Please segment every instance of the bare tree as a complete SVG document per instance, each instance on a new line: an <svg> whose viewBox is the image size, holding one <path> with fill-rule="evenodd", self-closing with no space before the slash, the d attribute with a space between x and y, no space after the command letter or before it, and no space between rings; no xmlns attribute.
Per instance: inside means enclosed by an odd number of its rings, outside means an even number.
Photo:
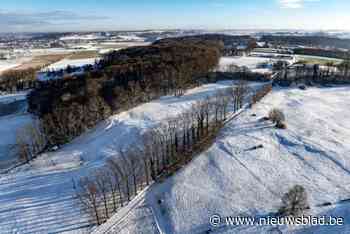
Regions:
<svg viewBox="0 0 350 234"><path fill-rule="evenodd" d="M177 133L178 122L177 118L172 118L167 121L168 131L167 129L168 136L169 134L167 144L168 152L170 160L170 164L176 161L176 153L178 144Z"/></svg>
<svg viewBox="0 0 350 234"><path fill-rule="evenodd" d="M155 128L154 129L155 136L157 137L157 141L154 141L160 144L160 146L159 144L161 154L162 162L162 168L166 168L169 163L170 163L169 156L169 147L168 143L170 139L169 128L168 124L164 123L166 124L161 124L159 125ZM160 168L160 160L156 160L159 158L154 158L156 163L157 168Z"/></svg>
<svg viewBox="0 0 350 234"><path fill-rule="evenodd" d="M206 135L210 134L209 133L209 126L211 110L211 100L209 96L203 101L202 106L203 104L203 109L205 116L205 123Z"/></svg>
<svg viewBox="0 0 350 234"><path fill-rule="evenodd" d="M121 149L120 148L119 152L121 160L120 164L121 162L123 166L123 167L118 170L121 172L121 176L124 183L126 189L127 201L130 202L131 200L131 190L130 185L129 176L131 173L130 165L127 159L127 155L125 155L125 152Z"/></svg>
<svg viewBox="0 0 350 234"><path fill-rule="evenodd" d="M233 88L232 96L234 103L234 110L235 112L241 108L242 108L245 96L247 95L248 91L248 86L246 82L245 81L241 81L235 86L237 87Z"/></svg>
<svg viewBox="0 0 350 234"><path fill-rule="evenodd" d="M276 124L276 127L280 128L284 128L285 127L284 123L285 119L285 115L284 114L280 109L275 108L271 110L270 110L269 114L269 118L272 122Z"/></svg>
<svg viewBox="0 0 350 234"><path fill-rule="evenodd" d="M114 182L119 194L119 199L121 207L124 205L123 202L122 181L123 183L123 172L120 167L118 162L117 159L111 158L107 160L107 165L109 168L114 177L114 181L110 181L113 182ZM115 198L116 200L116 197Z"/></svg>
<svg viewBox="0 0 350 234"><path fill-rule="evenodd" d="M143 155L144 165L148 165L146 170L150 174L146 174L150 176L152 180L156 180L157 176L160 172L161 168L157 167L157 161L160 161L160 158L163 153L163 150L161 145L160 144L158 133L155 131L151 131L149 132L143 136L144 153Z"/></svg>
<svg viewBox="0 0 350 234"><path fill-rule="evenodd" d="M118 174L113 173L110 168L106 168L105 170L106 176L106 183L108 187L108 192L109 190L112 201L113 208L112 212L116 212L118 207L118 193L121 194L121 190L120 185L119 178Z"/></svg>
<svg viewBox="0 0 350 234"><path fill-rule="evenodd" d="M47 142L46 137L43 131L39 122L35 120L35 122L27 124L18 130L16 136L16 143L20 160L26 162L28 162L42 152L46 148Z"/></svg>
<svg viewBox="0 0 350 234"><path fill-rule="evenodd" d="M227 91L220 91L217 93L220 109L219 108L220 116L220 122L226 120L227 116L227 111L230 100L229 96L227 95Z"/></svg>
<svg viewBox="0 0 350 234"><path fill-rule="evenodd" d="M309 208L308 197L305 188L299 185L296 185L290 189L282 198L282 206L279 211L279 213L283 216L298 216L302 214L305 210Z"/></svg>
<svg viewBox="0 0 350 234"><path fill-rule="evenodd" d="M127 155L126 153L127 158L124 159L125 163L127 161L129 161L131 177L132 177L132 181L134 193L135 197L137 195L138 175L141 167L140 162L140 158L144 157L143 156L139 154L143 151L136 149L133 150L127 151Z"/></svg>
<svg viewBox="0 0 350 234"><path fill-rule="evenodd" d="M105 170L99 170L95 172L95 180L96 186L98 190L100 196L101 196L104 207L105 219L108 219L109 217L108 203L109 199L109 188L108 184L109 178L109 174L107 174Z"/></svg>
<svg viewBox="0 0 350 234"><path fill-rule="evenodd" d="M99 213L99 206L100 202L98 194L98 190L96 184L92 181L85 177L80 179L77 185L78 186L74 186L76 189L76 195L80 202L83 206L84 209L88 210L88 211L94 218L97 224L100 225L102 222L101 217Z"/></svg>
<svg viewBox="0 0 350 234"><path fill-rule="evenodd" d="M181 119L182 127L182 150L185 151L187 150L190 143L190 133L191 121L191 117L189 113L187 112L183 112L180 116L179 118Z"/></svg>
<svg viewBox="0 0 350 234"><path fill-rule="evenodd" d="M215 124L218 125L220 118L220 111L221 105L219 93L216 93L214 97L211 102L214 110L215 115L214 119L215 117Z"/></svg>

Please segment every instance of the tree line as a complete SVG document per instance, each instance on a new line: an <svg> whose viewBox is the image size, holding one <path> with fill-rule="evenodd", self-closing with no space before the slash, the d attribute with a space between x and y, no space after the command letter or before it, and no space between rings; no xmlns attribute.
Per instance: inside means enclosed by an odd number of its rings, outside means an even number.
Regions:
<svg viewBox="0 0 350 234"><path fill-rule="evenodd" d="M275 83L282 85L289 85L293 82L315 83L324 84L329 84L327 83L336 84L346 84L350 83L350 60L345 60L338 64L332 61L327 62L323 65L315 64L306 64L302 63L296 64L291 67L283 67L280 71L276 79L275 78Z"/></svg>
<svg viewBox="0 0 350 234"><path fill-rule="evenodd" d="M279 36L269 35L265 35L259 40L262 41L267 42L275 46L303 46L325 48L333 48L350 49L350 39L342 39L333 37L323 36Z"/></svg>
<svg viewBox="0 0 350 234"><path fill-rule="evenodd" d="M241 82L234 88L225 89L218 92L214 95L193 103L192 107L188 110L172 118L165 121L143 135L143 140L139 147L134 147L126 150L117 148L115 149L116 155L109 158L104 167L85 177L73 182L76 197L78 204L82 206L82 210L90 214L92 223L99 225L104 222L121 208L126 205L144 188L154 182L160 181L176 172L180 168L185 165L201 152L209 148L215 139L219 131L228 120L229 116L229 106L231 106L231 112L236 112L242 107L244 103L250 102L249 96L261 97L267 94L271 84L263 85L262 88L255 91L249 89L245 82Z"/></svg>
<svg viewBox="0 0 350 234"><path fill-rule="evenodd" d="M3 72L0 76L0 91L12 92L22 90L33 88L35 88L37 84L36 79L36 75L37 71L42 68L29 68L25 69L17 69L19 70L12 69Z"/></svg>
<svg viewBox="0 0 350 234"><path fill-rule="evenodd" d="M68 77L58 80L48 81L30 93L28 98L29 106L29 111L39 116L41 120L50 145L58 145L66 143L86 130L95 126L100 121L111 115L164 95L182 95L186 89L196 86L200 76L204 75L217 65L220 55L220 43L209 41L195 41L191 43L172 42L164 42L145 47L135 47L109 53L92 68L83 74Z"/></svg>

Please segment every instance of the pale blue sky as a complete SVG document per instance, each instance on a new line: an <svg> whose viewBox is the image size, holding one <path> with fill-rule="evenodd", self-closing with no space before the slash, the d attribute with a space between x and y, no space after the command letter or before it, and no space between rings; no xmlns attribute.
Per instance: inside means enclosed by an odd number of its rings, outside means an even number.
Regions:
<svg viewBox="0 0 350 234"><path fill-rule="evenodd" d="M34 31L115 30L152 29L172 29L176 28L193 29L311 29L317 30L326 29L341 29L350 30L350 0L344 0L175 0L171 1L167 0L1 0L0 11L0 31Z"/></svg>

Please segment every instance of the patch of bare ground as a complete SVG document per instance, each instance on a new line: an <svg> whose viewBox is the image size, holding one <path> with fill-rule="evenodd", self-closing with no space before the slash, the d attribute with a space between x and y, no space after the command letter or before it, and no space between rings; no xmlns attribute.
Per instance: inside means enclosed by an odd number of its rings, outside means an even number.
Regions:
<svg viewBox="0 0 350 234"><path fill-rule="evenodd" d="M44 67L61 60L68 56L69 56L68 52L67 54L58 54L42 55L36 56L31 60L22 64L22 65L16 67L11 70L18 70L35 69Z"/></svg>
<svg viewBox="0 0 350 234"><path fill-rule="evenodd" d="M87 51L80 51L74 52L66 57L68 59L82 59L95 58L99 56L98 51L94 50L91 50Z"/></svg>

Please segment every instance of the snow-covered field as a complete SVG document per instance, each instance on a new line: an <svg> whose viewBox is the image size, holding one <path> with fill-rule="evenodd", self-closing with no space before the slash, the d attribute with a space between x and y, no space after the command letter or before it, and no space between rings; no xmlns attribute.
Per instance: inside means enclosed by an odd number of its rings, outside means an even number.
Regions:
<svg viewBox="0 0 350 234"><path fill-rule="evenodd" d="M134 209L133 214L122 219L120 214L115 215L102 229L97 229L96 233L105 228L111 233L126 233L134 227L155 223L160 230L151 233L203 233L210 229L215 233L345 233L349 233L350 203L339 201L350 198L350 109L350 87L336 87L332 88L310 88L305 91L297 89L286 89L276 90L251 109L245 112L225 127L213 146L173 176L161 184L155 184ZM316 215L331 215L345 218L345 226L318 226L310 227L284 226L278 227L282 232L271 226L249 226L210 228L209 217L214 214L225 216L249 216L256 217L265 216L277 211L281 204L281 197L295 184L303 185L308 192L311 209L307 214ZM279 130L271 126L271 124L260 120L273 107L281 108L286 114L287 130ZM332 206L316 207L326 202L332 202ZM118 224L115 228L108 229L114 222ZM254 149L254 147L261 144L264 148ZM153 210L152 214L146 215L148 210ZM160 206L158 200L162 201Z"/></svg>
<svg viewBox="0 0 350 234"><path fill-rule="evenodd" d="M237 56L233 57L222 57L219 62L219 70L222 71L227 71L228 67L233 64L234 65L241 67L246 67L253 72L262 73L262 74L266 73L270 73L272 72L271 67L272 69L272 59L259 57L241 56ZM269 64L264 68L260 68L259 65L262 64Z"/></svg>
<svg viewBox="0 0 350 234"><path fill-rule="evenodd" d="M312 60L321 61L323 60L329 62L329 61L337 63L341 63L343 61L342 59L338 59L329 57L313 56L309 55L296 55L296 59L299 61Z"/></svg>
<svg viewBox="0 0 350 234"><path fill-rule="evenodd" d="M256 68L257 65L261 63L266 63L271 62L271 59L267 58L258 57L242 56L237 56L233 57L223 57L220 59L219 66L221 67L225 67L229 65L233 64L240 67L245 66L249 68L249 69L253 69Z"/></svg>
<svg viewBox="0 0 350 234"><path fill-rule="evenodd" d="M290 64L291 64L297 61L296 60L294 56L290 56L294 58L292 59L284 58L280 58L277 56L284 56L286 55L274 54L254 53L249 56L242 56L226 57L222 57L219 62L219 70L222 71L227 71L230 65L235 65L239 67L246 67L252 72L263 74L270 74L273 72L272 69L273 63L280 60L285 61Z"/></svg>
<svg viewBox="0 0 350 234"><path fill-rule="evenodd" d="M272 64L277 61L280 60L286 61L291 64L291 63L295 62L295 59L272 58L262 56L265 54L261 53L256 53L255 52L256 56L242 56L226 57L222 57L219 62L219 70L223 71L227 71L228 67L233 64L234 65L241 67L245 67L249 69L250 71L263 74L267 74L265 73L271 74L272 72ZM265 56L278 56L278 54L269 54Z"/></svg>
<svg viewBox="0 0 350 234"><path fill-rule="evenodd" d="M99 33L92 33L90 34L82 34L84 35L75 34L67 36L62 37L59 39L65 41L68 40L92 40L103 39L106 37L104 36Z"/></svg>
<svg viewBox="0 0 350 234"><path fill-rule="evenodd" d="M14 170L9 174L0 176L0 219L1 233L51 233L76 230L78 228L84 227L88 224L87 217L80 213L79 205L71 198L74 193L72 186L72 180L83 176L102 165L107 157L116 155L119 147L127 147L136 143L140 140L140 134L166 118L174 116L191 107L192 103L209 95L213 95L217 90L231 87L231 82L221 82L216 84L209 84L190 90L182 97L167 96L149 103L141 105L129 111L118 114L99 124L98 126L57 151L43 155L29 165L23 166ZM1 135L5 134L12 129L10 125ZM15 143L14 139L12 139L7 145ZM14 122L19 123L19 118L15 118ZM0 126L6 126L4 121ZM261 85L256 83L251 85Z"/></svg>
<svg viewBox="0 0 350 234"><path fill-rule="evenodd" d="M141 193L137 199L114 217L111 221L119 221L116 229L110 233L200 233L209 229L209 218L211 214L264 216L279 209L281 196L293 185L300 184L306 188L312 208L310 213L315 215L320 214L349 216L349 204L336 202L350 197L350 160L347 156L350 152L350 87L335 87L333 88L310 88L304 91L297 89L280 89L276 90L251 109L245 112L225 127L213 146L173 176L162 183L153 185L149 190ZM76 179L101 166L106 158L115 155L118 148L137 144L142 133L161 121L191 107L191 103L230 86L230 81L214 84L209 84L190 90L182 97L167 96L111 117L58 151L43 155L29 165L23 166L6 175L0 175L0 233L29 233L86 232L88 229L76 229L88 226L87 216L82 213L73 198L72 178ZM279 107L286 113L288 129L278 130L272 127L270 123L259 121L273 107ZM271 227L239 227L232 229L223 228L212 231L216 233L264 233L271 231ZM302 230L310 233L330 233L327 227L312 227ZM11 128L11 122L1 118L0 126L8 129L0 134L7 137ZM13 118L14 125L24 122L28 115ZM334 206L319 208L314 207L325 202L335 202ZM299 232L301 228L281 227L282 231ZM350 231L349 226L342 226L338 233ZM253 147L260 144L265 147L254 150ZM6 144L10 145L15 141L6 139ZM162 200L161 206L157 200Z"/></svg>
<svg viewBox="0 0 350 234"><path fill-rule="evenodd" d="M6 61L0 60L0 74L4 71L15 67L19 65L21 65L15 61L10 61L4 60Z"/></svg>
<svg viewBox="0 0 350 234"><path fill-rule="evenodd" d="M85 65L93 65L97 60L98 62L99 58L88 58L86 59L64 59L55 63L52 64L45 68L43 69L46 70L57 70L64 69L68 66L77 67L81 67Z"/></svg>

